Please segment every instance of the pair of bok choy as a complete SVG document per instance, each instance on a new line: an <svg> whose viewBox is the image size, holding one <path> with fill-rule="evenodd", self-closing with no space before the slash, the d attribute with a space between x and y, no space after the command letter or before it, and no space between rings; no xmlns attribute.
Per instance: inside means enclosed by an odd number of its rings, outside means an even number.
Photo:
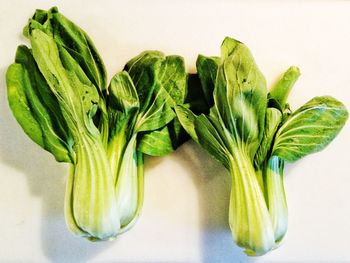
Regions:
<svg viewBox="0 0 350 263"><path fill-rule="evenodd" d="M231 176L232 182L229 211L229 223L235 243L244 248L247 255L263 255L277 246L287 232L288 214L283 182L283 171L285 162L293 162L307 155L321 150L328 145L340 131L348 117L348 112L342 103L329 96L315 97L293 113L286 102L288 94L300 74L297 67L290 67L273 88L267 92L265 79L256 64L248 48L240 42L231 38L226 38L223 42L221 48L221 57L208 57L199 55L197 61L197 70L207 102L211 105L209 114L196 115L185 106L177 106L176 111L182 125L191 137L226 167Z"/></svg>
<svg viewBox="0 0 350 263"><path fill-rule="evenodd" d="M10 107L15 117L27 135L35 142L54 156L57 161L69 163L71 168L67 181L65 208L66 221L70 230L76 234L94 240L103 240L112 239L129 228L137 217L143 202L143 154L162 156L172 151L183 142L184 133L173 109L178 104L184 104L187 87L187 76L183 59L178 56L164 56L162 52L152 51L144 52L127 63L123 71L113 77L108 87L105 67L92 41L85 32L58 12L57 8L53 8L48 11L37 10L24 29L25 36L29 39L31 47L19 46L16 53L15 63L9 66L7 73L8 99Z"/></svg>
<svg viewBox="0 0 350 263"><path fill-rule="evenodd" d="M92 41L85 32L57 11L57 7L47 11L37 10L24 29L24 35L29 39L31 48L23 45L18 47L14 64L10 65L7 72L8 101L14 116L25 132L33 141L53 155L57 161L71 164L66 188L65 211L67 225L73 233L91 240L106 240L113 239L131 227L139 214L143 200L143 155L162 156L172 152L188 138L186 133L226 167L231 175L232 183L229 212L229 222L234 240L250 255L263 255L278 245L287 231L288 214L283 182L284 162L293 162L308 154L322 150L333 140L347 120L348 112L342 103L329 96L315 97L293 113L286 102L289 92L300 74L298 68L291 67L268 93L264 78L247 47L237 40L226 38L221 47L221 57L210 57L199 55L197 61L197 74L187 74L183 59L179 56L167 56L157 51L146 51L129 61L121 72L114 75L108 86L105 66Z"/></svg>

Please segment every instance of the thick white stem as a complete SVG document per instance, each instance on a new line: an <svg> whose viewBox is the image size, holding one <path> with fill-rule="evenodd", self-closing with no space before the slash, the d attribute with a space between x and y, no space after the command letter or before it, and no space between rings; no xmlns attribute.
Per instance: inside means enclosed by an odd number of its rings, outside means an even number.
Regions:
<svg viewBox="0 0 350 263"><path fill-rule="evenodd" d="M133 135L128 144L123 154L121 163L117 178L115 187L116 191L116 201L120 218L120 223L122 228L126 227L134 219L136 215L139 210L138 206L139 207L143 198L139 193L143 193L143 170L140 174L140 164L138 159L139 157L136 150L136 135Z"/></svg>
<svg viewBox="0 0 350 263"><path fill-rule="evenodd" d="M287 230L288 222L288 210L284 188L283 177L283 160L282 160L276 156L272 156L268 161L265 170L265 177L266 189L268 208L272 223L274 231L275 241L280 242L284 236Z"/></svg>
<svg viewBox="0 0 350 263"><path fill-rule="evenodd" d="M73 217L77 227L88 234L90 238L103 240L115 237L120 229L119 216L115 199L115 192L113 180L103 145L100 139L84 133L80 135L76 145L76 159L74 171L68 181L71 185L71 191L67 188L67 194L72 195L66 199L71 207L71 214L67 214L67 223L71 222Z"/></svg>
<svg viewBox="0 0 350 263"><path fill-rule="evenodd" d="M275 244L273 230L265 199L254 168L250 158L242 151L235 151L232 158L230 171L232 178L232 183L229 214L229 221L233 237L237 244L245 249L245 254L256 256L265 254L273 248Z"/></svg>

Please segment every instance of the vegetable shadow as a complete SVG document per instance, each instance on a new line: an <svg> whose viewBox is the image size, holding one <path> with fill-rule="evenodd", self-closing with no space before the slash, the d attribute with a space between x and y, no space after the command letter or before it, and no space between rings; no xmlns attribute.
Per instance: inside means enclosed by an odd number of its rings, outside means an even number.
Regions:
<svg viewBox="0 0 350 263"><path fill-rule="evenodd" d="M234 263L244 263L255 262L254 258L246 256L241 248L234 244L228 222L229 200L230 195L231 181L228 171L217 161L212 158L209 154L191 140L179 148L175 154L177 161L189 169L191 178L198 189L198 195L200 214L200 224L202 225L201 248L202 257L201 262L206 263L223 263L227 262Z"/></svg>
<svg viewBox="0 0 350 263"><path fill-rule="evenodd" d="M77 237L70 233L66 226L64 216L64 206L65 182L69 167L65 164L57 163L51 154L43 150L27 137L11 113L8 105L7 98L5 78L6 68L0 68L0 109L1 113L0 120L0 158L2 162L15 169L21 172L25 175L29 190L32 196L36 198L40 198L42 204L41 225L41 242L43 252L50 262L66 262L68 258L73 262L85 262L93 258L102 251L111 246L111 242L93 243L84 239Z"/></svg>

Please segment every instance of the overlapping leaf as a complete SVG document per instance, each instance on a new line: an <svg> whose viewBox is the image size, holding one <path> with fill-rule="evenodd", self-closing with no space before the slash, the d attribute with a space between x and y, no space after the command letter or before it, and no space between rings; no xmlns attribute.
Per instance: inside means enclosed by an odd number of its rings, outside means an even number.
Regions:
<svg viewBox="0 0 350 263"><path fill-rule="evenodd" d="M273 154L278 156L286 161L291 162L295 161L309 154L320 151L324 148L334 139L341 129L348 117L348 112L342 103L331 97L327 96L317 97L312 99L291 115L285 122L277 132L273 149Z"/></svg>

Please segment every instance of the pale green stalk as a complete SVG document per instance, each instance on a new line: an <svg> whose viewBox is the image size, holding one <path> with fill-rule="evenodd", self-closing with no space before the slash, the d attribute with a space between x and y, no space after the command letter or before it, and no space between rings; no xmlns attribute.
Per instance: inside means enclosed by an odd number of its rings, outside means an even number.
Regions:
<svg viewBox="0 0 350 263"><path fill-rule="evenodd" d="M276 156L271 156L268 160L265 169L265 180L266 200L268 207L269 212L271 219L274 232L274 236L276 243L280 242L283 238L287 231L288 223L288 210L284 188L284 179L283 177L284 161Z"/></svg>
<svg viewBox="0 0 350 263"><path fill-rule="evenodd" d="M232 179L232 183L229 213L229 222L234 239L238 245L244 248L247 255L252 255L256 256L265 254L273 248L275 244L273 230L268 210L266 204L263 192L259 183L256 172L250 159L243 151L234 151L231 163L230 172Z"/></svg>

